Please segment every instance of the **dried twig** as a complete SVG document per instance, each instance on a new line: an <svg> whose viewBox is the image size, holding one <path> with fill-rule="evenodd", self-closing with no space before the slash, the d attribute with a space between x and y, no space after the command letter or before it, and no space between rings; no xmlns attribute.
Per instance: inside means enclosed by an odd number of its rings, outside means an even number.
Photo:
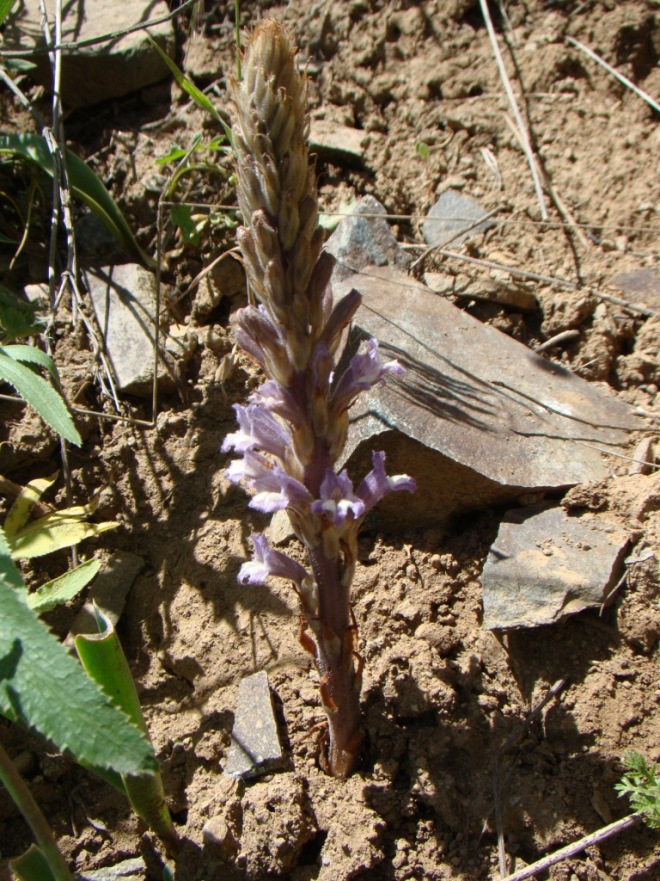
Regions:
<svg viewBox="0 0 660 881"><path fill-rule="evenodd" d="M488 7L487 0L480 0L480 5L497 65L507 97L517 124L524 152L527 159L539 205L542 219L546 220L548 216L542 185L527 129L518 106L508 75L505 68Z"/></svg>
<svg viewBox="0 0 660 881"><path fill-rule="evenodd" d="M656 112L660 113L660 105L643 90L638 87L629 79L609 64L596 53L584 44L568 35L566 41L586 54L600 65L624 85L631 90L649 104Z"/></svg>
<svg viewBox="0 0 660 881"><path fill-rule="evenodd" d="M534 351L537 353L541 353L563 343L572 341L580 337L580 331L574 329L573 329L560 332L538 346L534 347Z"/></svg>
<svg viewBox="0 0 660 881"><path fill-rule="evenodd" d="M523 881L541 873L556 864L577 855L582 851L636 825L641 818L640 813L635 813L610 824L549 855L517 872L506 876L502 881Z"/></svg>

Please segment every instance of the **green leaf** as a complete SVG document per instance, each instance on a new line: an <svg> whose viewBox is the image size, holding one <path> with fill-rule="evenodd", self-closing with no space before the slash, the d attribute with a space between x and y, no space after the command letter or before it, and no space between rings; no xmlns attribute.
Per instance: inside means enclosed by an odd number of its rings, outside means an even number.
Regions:
<svg viewBox="0 0 660 881"><path fill-rule="evenodd" d="M27 595L27 601L30 608L37 614L43 614L56 606L72 599L84 589L96 576L102 565L101 560L91 559L60 576L42 585L34 592Z"/></svg>
<svg viewBox="0 0 660 881"><path fill-rule="evenodd" d="M174 162L178 162L179 161L188 155L189 151L182 148L172 147L169 152L155 161L155 165L160 166Z"/></svg>
<svg viewBox="0 0 660 881"><path fill-rule="evenodd" d="M130 719L148 737L147 727L143 716L133 678L119 639L109 618L97 609L97 619L100 632L95 634L81 634L75 637L75 646L84 668L89 676ZM134 809L163 840L174 843L177 838L167 806L160 772L148 777L136 778L124 775L123 781L127 795Z"/></svg>
<svg viewBox="0 0 660 881"><path fill-rule="evenodd" d="M47 369L54 379L58 379L58 374L56 366L51 356L34 346L22 344L12 344L14 345L2 347L4 352L15 360L21 363L33 364Z"/></svg>
<svg viewBox="0 0 660 881"><path fill-rule="evenodd" d="M64 153L70 188L75 196L83 200L104 222L117 238L142 265L153 268L154 262L139 246L126 220L112 197L100 179L83 160L67 149ZM0 154L4 153L14 158L21 158L35 164L49 176L53 177L53 160L45 139L39 135L22 133L0 135Z"/></svg>
<svg viewBox="0 0 660 881"><path fill-rule="evenodd" d="M42 377L11 356L12 347L0 347L0 379L11 384L22 398L34 408L44 421L65 439L79 446L82 441L64 401L54 388Z"/></svg>
<svg viewBox="0 0 660 881"><path fill-rule="evenodd" d="M154 773L158 767L151 747L143 735L124 714L110 704L108 700L28 606L23 595L0 577L0 711L11 720L20 722L38 731L59 749L72 755L75 760L124 774L138 775Z"/></svg>
<svg viewBox="0 0 660 881"><path fill-rule="evenodd" d="M37 306L20 298L17 294L0 284L0 342L9 343L16 339L22 338L43 331L45 324L45 320L36 316Z"/></svg>
<svg viewBox="0 0 660 881"><path fill-rule="evenodd" d="M208 113L218 122L222 122L221 118L210 100L204 93L195 86L192 82L179 68L173 60L169 57L152 37L147 33L148 38L172 74L175 80L185 93L189 95L201 109Z"/></svg>
<svg viewBox="0 0 660 881"><path fill-rule="evenodd" d="M12 560L8 544L5 535L4 530L0 526L0 578L3 578L12 588L20 589L24 588L23 580L19 571Z"/></svg>
<svg viewBox="0 0 660 881"><path fill-rule="evenodd" d="M9 543L13 559L31 559L45 555L64 548L71 547L86 539L119 527L118 523L107 521L99 523L90 523L85 521L88 511L85 507L78 506L54 512L31 522L16 533Z"/></svg>
<svg viewBox="0 0 660 881"><path fill-rule="evenodd" d="M39 500L45 491L54 484L57 474L48 478L36 478L23 487L11 507L5 519L4 530L8 541L11 545L18 531L22 529L28 521L31 509Z"/></svg>
<svg viewBox="0 0 660 881"><path fill-rule="evenodd" d="M16 0L0 0L0 25L4 22Z"/></svg>
<svg viewBox="0 0 660 881"><path fill-rule="evenodd" d="M190 207L184 204L173 205L171 209L171 216L172 222L179 228L184 243L198 246L201 239L201 231L197 224L193 219Z"/></svg>
<svg viewBox="0 0 660 881"><path fill-rule="evenodd" d="M53 872L41 849L32 844L27 851L17 858L10 860L9 865L12 872L18 881L57 881L56 875Z"/></svg>

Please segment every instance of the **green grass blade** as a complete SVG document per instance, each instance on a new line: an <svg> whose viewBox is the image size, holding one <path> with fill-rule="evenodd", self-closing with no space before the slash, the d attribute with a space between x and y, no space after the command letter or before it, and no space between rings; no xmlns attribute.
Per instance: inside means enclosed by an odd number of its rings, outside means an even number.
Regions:
<svg viewBox="0 0 660 881"><path fill-rule="evenodd" d="M148 731L141 709L133 678L118 637L111 621L100 612L96 615L102 630L97 634L81 634L75 637L75 646L84 668L89 675L109 697L111 701L127 715L136 726L148 736ZM175 844L177 836L166 803L161 776L158 772L154 775L137 777L124 774L123 781L128 796L134 809L164 841Z"/></svg>
<svg viewBox="0 0 660 881"><path fill-rule="evenodd" d="M80 446L82 441L64 401L54 388L42 377L20 362L11 357L11 347L0 347L0 380L5 381L12 385L20 396L33 407L45 422L66 440Z"/></svg>
<svg viewBox="0 0 660 881"><path fill-rule="evenodd" d="M58 877L53 872L48 862L41 849L40 849L33 844L25 853L9 862L9 866L17 881L58 881ZM68 876L61 876L70 879L74 879L70 873Z"/></svg>
<svg viewBox="0 0 660 881"><path fill-rule="evenodd" d="M141 264L153 269L154 262L140 247L135 238L129 225L112 197L101 180L82 159L67 149L64 153L70 188L75 196L81 199L101 218L116 237ZM38 135L24 133L20 134L8 134L0 136L0 152L14 158L21 158L35 164L49 176L53 177L53 160L44 138Z"/></svg>
<svg viewBox="0 0 660 881"><path fill-rule="evenodd" d="M37 614L42 614L61 604L73 599L95 578L102 565L101 560L91 559L60 576L42 585L33 593L28 594L27 601L30 608Z"/></svg>
<svg viewBox="0 0 660 881"><path fill-rule="evenodd" d="M4 22L16 0L0 0L0 25Z"/></svg>
<svg viewBox="0 0 660 881"><path fill-rule="evenodd" d="M139 775L154 773L158 767L150 743L128 718L110 702L28 606L24 595L0 579L0 711L11 720L20 722L36 730L78 761L122 774Z"/></svg>
<svg viewBox="0 0 660 881"><path fill-rule="evenodd" d="M173 60L169 57L152 37L147 33L149 40L160 56L162 60L171 72L175 80L182 90L191 97L200 108L211 115L216 121L221 122L221 119L211 100L199 89L192 82L180 69Z"/></svg>

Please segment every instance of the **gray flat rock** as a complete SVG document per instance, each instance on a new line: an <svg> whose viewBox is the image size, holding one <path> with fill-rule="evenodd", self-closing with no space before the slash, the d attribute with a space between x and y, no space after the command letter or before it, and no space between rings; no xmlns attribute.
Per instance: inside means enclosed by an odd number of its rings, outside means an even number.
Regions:
<svg viewBox="0 0 660 881"><path fill-rule="evenodd" d="M488 219L466 232L461 234L461 230L472 226L475 222L485 217L487 213L477 201L471 197L450 189L443 193L432 207L422 225L422 233L428 245L441 247L450 242L454 247L468 238L495 226L495 221Z"/></svg>
<svg viewBox="0 0 660 881"><path fill-rule="evenodd" d="M521 509L507 512L483 569L482 578L484 614L483 626L487 629L519 629L554 623L570 615L605 603L621 572L629 536L623 529L594 515L571 517L559 506L545 509Z"/></svg>
<svg viewBox="0 0 660 881"><path fill-rule="evenodd" d="M333 276L333 283L341 281L369 265L384 266L388 264L406 268L412 259L401 249L386 220L386 211L382 204L370 194L361 198L350 215L342 220L326 243L326 248L337 260Z"/></svg>
<svg viewBox="0 0 660 881"><path fill-rule="evenodd" d="M154 274L137 264L125 264L85 271L84 276L105 345L107 355L115 375L119 391L150 396L153 382L155 327L155 302L156 282ZM172 358L166 360L162 353L167 341L166 335L161 333L158 375L159 386L165 391L175 389L176 376Z"/></svg>
<svg viewBox="0 0 660 881"><path fill-rule="evenodd" d="M144 30L138 30L119 38L65 51L62 70L61 93L65 105L70 108L83 107L126 95L165 79L170 73L149 41ZM84 3L63 3L63 43L81 42L121 31L140 23L167 16L170 10L165 0L123 0L119 2L104 0L85 0ZM29 49L42 47L44 43L39 0L23 0L9 16L4 26L3 49ZM174 30L171 20L150 28L149 33L164 51L173 57L175 48ZM38 65L33 77L47 88L52 88L52 75L45 54L36 54L32 60ZM54 21L55 0L45 0L50 22Z"/></svg>
<svg viewBox="0 0 660 881"><path fill-rule="evenodd" d="M282 766L283 758L267 675L264 670L243 679L240 684L231 742L224 771L230 776L243 779L259 776L274 770Z"/></svg>
<svg viewBox="0 0 660 881"><path fill-rule="evenodd" d="M483 324L411 278L389 267L370 267L335 286L338 296L355 286L363 296L363 304L357 313L345 357L349 357L362 339L372 336L380 341L383 360L396 359L407 369L402 379L390 379L359 399L354 408L345 457L350 473L358 478L369 466L371 449L382 449L388 454L388 473L408 473L416 478L419 490L414 494L392 494L376 510L382 518L410 527L439 524L456 512L477 509L539 491L556 490L605 477L608 472L607 453L623 451L630 432L640 421L625 404L492 327Z"/></svg>

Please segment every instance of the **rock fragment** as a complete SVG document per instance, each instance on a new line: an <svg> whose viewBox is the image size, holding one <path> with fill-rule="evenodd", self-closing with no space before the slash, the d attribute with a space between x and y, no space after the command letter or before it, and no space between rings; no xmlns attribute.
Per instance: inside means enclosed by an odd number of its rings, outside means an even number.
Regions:
<svg viewBox="0 0 660 881"><path fill-rule="evenodd" d="M482 573L484 628L505 630L534 627L557 622L570 615L606 603L622 571L629 534L615 524L595 515L571 517L560 507L520 509L509 511L501 523L497 538L491 549Z"/></svg>
<svg viewBox="0 0 660 881"><path fill-rule="evenodd" d="M486 218L487 213L476 200L449 188L439 198L430 210L426 219L422 225L422 233L428 245L440 247L451 242L452 246L456 246L470 237L496 226L495 221ZM483 222L478 223L475 227L475 223L483 218Z"/></svg>
<svg viewBox="0 0 660 881"><path fill-rule="evenodd" d="M364 145L366 138L366 132L330 121L321 119L312 121L310 128L310 135L309 144L311 153L318 155L322 159L343 166L359 167L363 165L365 156Z"/></svg>
<svg viewBox="0 0 660 881"><path fill-rule="evenodd" d="M138 30L112 40L80 46L66 52L63 61L60 92L65 105L70 108L79 108L126 95L154 84L168 77L167 68L149 40L145 30ZM83 4L63 3L62 42L79 44L102 36L119 32L153 19L167 17L169 9L165 0L124 0L120 3L109 3L105 0L88 0ZM4 23L3 49L40 49L43 45L42 15L39 0L24 0ZM167 54L174 57L175 39L172 21L168 20L149 28L149 34ZM36 64L35 79L47 88L52 88L52 74L46 53L36 51L32 61ZM54 21L55 0L46 2L49 21Z"/></svg>
<svg viewBox="0 0 660 881"><path fill-rule="evenodd" d="M384 266L390 264L403 268L407 267L411 259L400 247L387 222L385 209L381 203L372 196L366 195L359 200L352 214L342 220L326 243L326 248L337 260L333 276L333 283L340 282L369 265Z"/></svg>
<svg viewBox="0 0 660 881"><path fill-rule="evenodd" d="M660 274L649 267L630 272L620 273L612 278L612 283L619 288L630 302L656 310L660 308Z"/></svg>
<svg viewBox="0 0 660 881"><path fill-rule="evenodd" d="M233 777L244 779L260 776L282 766L283 758L267 675L265 671L260 672L244 678L240 683L238 700L232 734L232 739L225 768L226 773Z"/></svg>
<svg viewBox="0 0 660 881"><path fill-rule="evenodd" d="M370 267L336 284L338 296L355 286L363 297L344 358L349 358L365 337L378 338L383 360L397 359L407 372L399 379L391 378L360 398L354 409L344 461L353 477L361 478L370 467L372 449L385 450L390 474L407 473L416 478L419 490L402 501L399 494L390 495L373 513L380 526L412 527L438 525L460 511L473 510L516 499L530 492L557 490L604 477L608 473L607 452L624 452L630 432L639 422L628 406L490 326L484 325L409 277L388 267Z"/></svg>
<svg viewBox="0 0 660 881"><path fill-rule="evenodd" d="M156 282L154 274L137 264L126 264L85 271L84 275L108 357L120 391L146 396L151 394L153 380L155 333L155 302ZM168 341L163 333L160 338L160 347L158 376L159 386L165 391L172 391L176 385L176 374L174 358L168 358L162 353Z"/></svg>

